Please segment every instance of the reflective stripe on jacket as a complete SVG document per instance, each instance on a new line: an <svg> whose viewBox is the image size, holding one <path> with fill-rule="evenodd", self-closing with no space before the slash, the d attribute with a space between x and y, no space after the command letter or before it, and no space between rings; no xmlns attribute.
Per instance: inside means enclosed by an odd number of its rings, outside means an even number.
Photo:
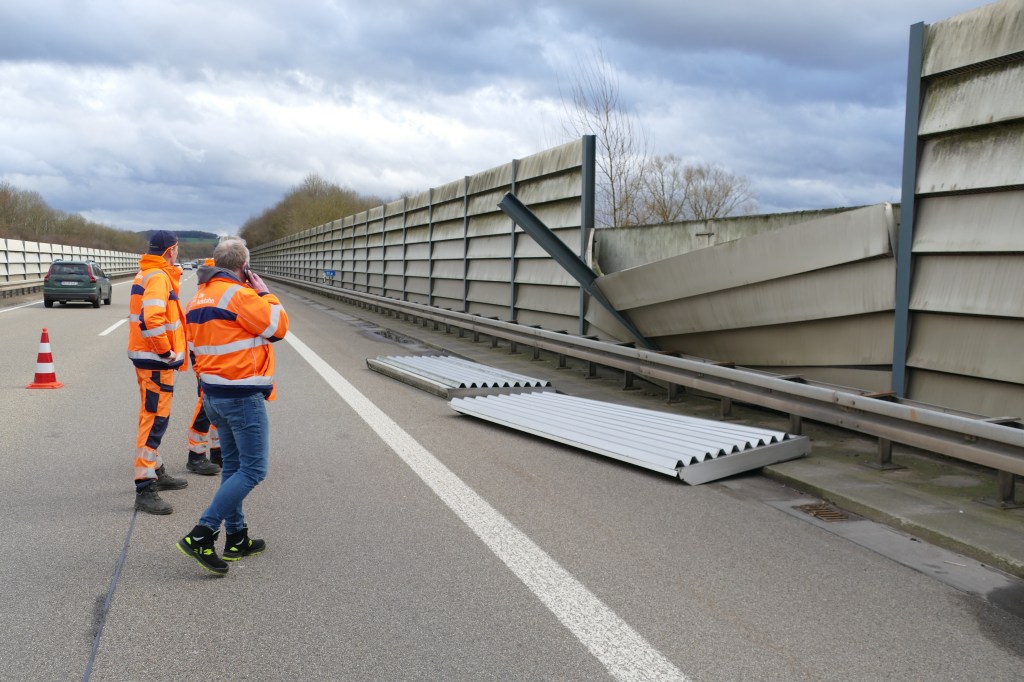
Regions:
<svg viewBox="0 0 1024 682"><path fill-rule="evenodd" d="M238 395L262 393L270 400L274 400L274 353L270 344L284 337L288 329L288 317L276 296L268 293L260 295L223 269L201 268L199 289L188 305L186 317L189 347L203 392L208 395Z"/></svg>
<svg viewBox="0 0 1024 682"><path fill-rule="evenodd" d="M137 367L144 369L184 369L186 344L183 314L178 299L180 272L160 256L145 254L139 260L139 270L132 284L129 305L130 316L129 321L128 356ZM170 357L160 357L170 351Z"/></svg>

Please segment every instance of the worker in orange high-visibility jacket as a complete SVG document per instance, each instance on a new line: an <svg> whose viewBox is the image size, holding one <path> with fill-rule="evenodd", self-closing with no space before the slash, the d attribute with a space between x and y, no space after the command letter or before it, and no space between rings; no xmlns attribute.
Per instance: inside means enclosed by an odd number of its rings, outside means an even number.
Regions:
<svg viewBox="0 0 1024 682"><path fill-rule="evenodd" d="M174 508L159 496L158 491L187 488L187 481L172 476L166 472L158 450L169 421L176 372L186 369L186 342L183 316L179 301L179 287L181 271L177 268L178 238L172 231L155 231L149 240L148 251L139 259L139 270L132 284L129 303L128 355L135 367L140 394L140 405L134 467L136 495L135 509L154 514L170 514Z"/></svg>
<svg viewBox="0 0 1024 682"><path fill-rule="evenodd" d="M262 552L266 546L265 541L250 538L243 510L243 499L266 477L269 463L269 426L265 402L275 398L274 352L271 344L284 338L289 329L289 319L277 297L270 292L259 276L248 269L249 253L244 241L236 236L222 239L214 251L214 266L201 266L198 271L199 289L187 306L187 333L189 347L200 382L206 414L219 433L222 459L221 484L196 526L176 544L179 550L192 557L206 569L217 574L226 574L229 562ZM222 561L214 547L223 524L227 534Z"/></svg>

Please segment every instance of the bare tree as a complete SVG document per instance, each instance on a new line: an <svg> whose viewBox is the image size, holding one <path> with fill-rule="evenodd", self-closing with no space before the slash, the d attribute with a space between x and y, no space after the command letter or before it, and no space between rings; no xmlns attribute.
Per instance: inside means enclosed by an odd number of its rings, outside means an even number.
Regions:
<svg viewBox="0 0 1024 682"><path fill-rule="evenodd" d="M658 155L652 156L644 175L644 223L669 223L685 220L689 217L687 213L687 191L685 174L686 170L681 159L673 154L663 156Z"/></svg>
<svg viewBox="0 0 1024 682"><path fill-rule="evenodd" d="M644 176L643 214L647 223L668 223L686 220L707 220L753 212L758 207L747 178L730 173L718 165L710 164L687 165L674 154L654 156L649 163Z"/></svg>
<svg viewBox="0 0 1024 682"><path fill-rule="evenodd" d="M644 170L647 164L648 138L646 131L634 115L629 112L622 100L615 69L598 50L590 62L578 61L572 73L568 97L562 92L562 101L565 114L562 127L568 138L591 134L596 135L597 153L596 224L606 226L620 226L637 224L642 208L641 196Z"/></svg>
<svg viewBox="0 0 1024 682"><path fill-rule="evenodd" d="M686 188L686 207L690 218L696 220L707 220L739 214L749 214L756 210L757 203L747 178L733 174L714 164L700 164L686 167L684 173Z"/></svg>

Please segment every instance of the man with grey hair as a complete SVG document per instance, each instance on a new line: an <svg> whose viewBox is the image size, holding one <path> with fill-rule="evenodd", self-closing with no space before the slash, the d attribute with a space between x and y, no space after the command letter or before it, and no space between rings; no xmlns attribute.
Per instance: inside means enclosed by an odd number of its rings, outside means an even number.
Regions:
<svg viewBox="0 0 1024 682"><path fill-rule="evenodd" d="M196 526L176 544L179 549L212 573L227 574L228 562L262 552L267 544L262 540L249 538L242 502L252 489L266 477L269 457L269 429L265 401L275 399L273 343L285 337L289 324L288 317L276 296L270 293L261 278L249 269L249 252L242 238L228 236L219 243L213 253L214 266L201 266L198 271L199 289L189 304L186 319L188 343L199 379L207 415L219 433L222 459L221 484ZM215 547L222 523L227 533L222 560L217 554Z"/></svg>

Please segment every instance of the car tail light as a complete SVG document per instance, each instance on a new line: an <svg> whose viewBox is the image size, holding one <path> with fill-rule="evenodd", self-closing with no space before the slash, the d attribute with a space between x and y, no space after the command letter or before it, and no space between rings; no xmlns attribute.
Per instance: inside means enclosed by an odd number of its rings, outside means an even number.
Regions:
<svg viewBox="0 0 1024 682"><path fill-rule="evenodd" d="M97 280L96 276L95 276L91 270L89 270L88 273L89 278L91 283L95 283Z"/></svg>
<svg viewBox="0 0 1024 682"><path fill-rule="evenodd" d="M49 279L52 272L52 266L43 277L44 282L48 282Z"/></svg>

